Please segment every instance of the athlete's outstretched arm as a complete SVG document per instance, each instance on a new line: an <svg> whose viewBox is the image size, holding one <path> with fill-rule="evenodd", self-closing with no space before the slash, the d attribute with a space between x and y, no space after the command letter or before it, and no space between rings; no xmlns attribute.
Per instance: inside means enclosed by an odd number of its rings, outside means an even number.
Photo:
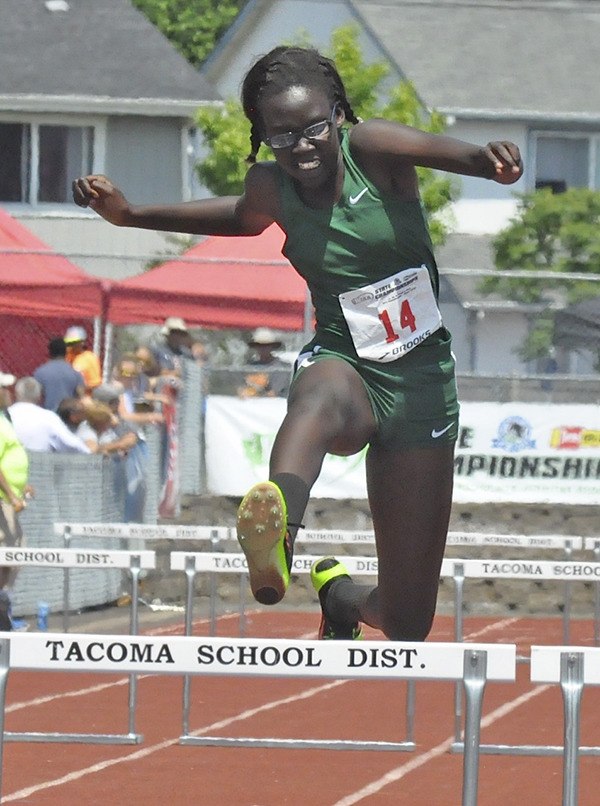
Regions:
<svg viewBox="0 0 600 806"><path fill-rule="evenodd" d="M79 206L91 208L110 223L119 226L195 234L218 235L252 235L260 233L274 221L268 201L272 196L268 172L259 164L249 169L246 180L244 193L240 196L226 196L167 205L131 205L116 185L104 175L90 175L76 179L73 183L73 199Z"/></svg>
<svg viewBox="0 0 600 806"><path fill-rule="evenodd" d="M386 163L389 170L393 172L395 165L409 164L457 173L491 179L503 184L511 184L521 177L523 170L522 160L518 146L508 141L496 141L480 146L447 136L429 133L398 123L381 119L373 119L355 126L352 132L352 145L360 152L364 152L367 159L378 158Z"/></svg>

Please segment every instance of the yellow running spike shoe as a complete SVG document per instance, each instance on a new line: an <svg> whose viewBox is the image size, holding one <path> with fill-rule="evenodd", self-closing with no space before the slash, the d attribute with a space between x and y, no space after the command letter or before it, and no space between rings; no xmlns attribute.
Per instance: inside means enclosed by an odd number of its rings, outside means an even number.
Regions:
<svg viewBox="0 0 600 806"><path fill-rule="evenodd" d="M242 500L237 512L237 538L247 559L251 590L255 599L260 603L266 605L276 604L283 598L289 584L292 559L292 545L287 526L287 509L285 500L281 491L275 483L268 481L255 484Z"/></svg>
<svg viewBox="0 0 600 806"><path fill-rule="evenodd" d="M318 594L322 613L318 636L318 640L359 640L363 638L362 630L359 622L347 623L340 623L332 621L326 614L326 602L327 596L334 582L340 579L351 579L345 566L334 557L326 557L314 562L311 569L311 579L314 589Z"/></svg>

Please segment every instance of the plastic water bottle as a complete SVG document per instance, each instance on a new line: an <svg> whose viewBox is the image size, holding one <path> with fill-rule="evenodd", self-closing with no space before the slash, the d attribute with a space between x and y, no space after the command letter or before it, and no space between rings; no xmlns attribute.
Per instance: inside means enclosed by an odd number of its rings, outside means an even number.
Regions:
<svg viewBox="0 0 600 806"><path fill-rule="evenodd" d="M48 631L48 618L50 610L49 605L45 602L38 602L37 619L37 626L39 631Z"/></svg>

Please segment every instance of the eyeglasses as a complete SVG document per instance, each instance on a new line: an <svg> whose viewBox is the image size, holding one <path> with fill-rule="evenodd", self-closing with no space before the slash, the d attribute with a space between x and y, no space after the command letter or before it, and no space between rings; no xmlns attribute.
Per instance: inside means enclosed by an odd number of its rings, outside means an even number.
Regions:
<svg viewBox="0 0 600 806"><path fill-rule="evenodd" d="M311 125L300 131L280 133L264 139L265 143L272 149L280 149L294 147L301 139L312 140L318 139L328 134L335 117L337 105L334 105L331 112L330 118L318 122Z"/></svg>

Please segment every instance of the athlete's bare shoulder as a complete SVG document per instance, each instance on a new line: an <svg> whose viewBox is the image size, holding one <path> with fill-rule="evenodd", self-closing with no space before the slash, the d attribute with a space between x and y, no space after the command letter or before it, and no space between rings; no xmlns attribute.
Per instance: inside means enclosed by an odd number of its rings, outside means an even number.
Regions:
<svg viewBox="0 0 600 806"><path fill-rule="evenodd" d="M404 153L403 144L406 137L410 137L413 130L409 127L382 119L374 118L355 125L350 131L350 147L353 157L381 192L394 194L407 199L418 197L418 185L413 161Z"/></svg>
<svg viewBox="0 0 600 806"><path fill-rule="evenodd" d="M275 162L259 162L252 165L246 174L244 194L253 208L260 211L271 215L275 221L279 216L280 205L279 201L280 195L277 174L278 169Z"/></svg>
<svg viewBox="0 0 600 806"><path fill-rule="evenodd" d="M246 234L257 234L274 222L280 220L279 192L273 163L256 163L251 166L246 174L243 193L239 198L236 204L236 214Z"/></svg>

